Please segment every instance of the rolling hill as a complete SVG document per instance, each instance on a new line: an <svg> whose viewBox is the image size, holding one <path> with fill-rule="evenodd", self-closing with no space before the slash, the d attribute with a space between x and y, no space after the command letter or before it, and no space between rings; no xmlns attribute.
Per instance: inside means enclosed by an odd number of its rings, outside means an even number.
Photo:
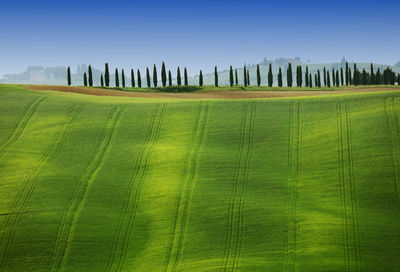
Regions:
<svg viewBox="0 0 400 272"><path fill-rule="evenodd" d="M42 92L28 90L19 86L0 84L0 271L308 271L400 271L400 90L310 97L241 100L144 98L97 96L46 91Z"/></svg>

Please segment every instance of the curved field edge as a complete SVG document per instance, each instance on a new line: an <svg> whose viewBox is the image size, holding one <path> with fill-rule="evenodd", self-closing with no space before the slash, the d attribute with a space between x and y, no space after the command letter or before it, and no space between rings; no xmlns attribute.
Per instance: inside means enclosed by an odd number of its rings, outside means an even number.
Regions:
<svg viewBox="0 0 400 272"><path fill-rule="evenodd" d="M400 270L400 201L398 183L400 92L390 92L299 98L195 101L153 100L147 103L139 99L90 96L48 92L35 92L12 86L1 86L2 103L9 103L15 96L26 106L33 97L45 98L29 120L22 122L22 134L4 148L4 154L0 159L0 225L4 227L0 247L1 269L5 271L42 271L47 269L70 271L126 270L147 271L394 271ZM18 120L17 116L24 116L25 107L17 107L0 118ZM16 123L0 121L12 134Z"/></svg>

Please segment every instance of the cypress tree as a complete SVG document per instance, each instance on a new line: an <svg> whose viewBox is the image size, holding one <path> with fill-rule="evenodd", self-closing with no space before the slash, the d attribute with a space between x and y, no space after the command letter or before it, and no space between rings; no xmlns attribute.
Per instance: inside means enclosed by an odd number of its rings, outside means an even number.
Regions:
<svg viewBox="0 0 400 272"><path fill-rule="evenodd" d="M184 69L184 85L187 86L188 86L188 76L186 66Z"/></svg>
<svg viewBox="0 0 400 272"><path fill-rule="evenodd" d="M110 82L109 69L108 63L105 63L105 86L108 87L109 87Z"/></svg>
<svg viewBox="0 0 400 272"><path fill-rule="evenodd" d="M167 77L165 65L164 60L162 63L161 78L163 87L166 87L167 83Z"/></svg>
<svg viewBox="0 0 400 272"><path fill-rule="evenodd" d="M104 83L103 74L101 74L100 81L101 87L104 87Z"/></svg>
<svg viewBox="0 0 400 272"><path fill-rule="evenodd" d="M133 89L135 86L135 80L134 71L135 70L131 69L131 85Z"/></svg>
<svg viewBox="0 0 400 272"><path fill-rule="evenodd" d="M237 69L235 69L235 85L238 86L238 76Z"/></svg>
<svg viewBox="0 0 400 272"><path fill-rule="evenodd" d="M215 66L214 74L215 80L215 86L218 87L218 77L217 66Z"/></svg>
<svg viewBox="0 0 400 272"><path fill-rule="evenodd" d="M153 83L156 88L157 86L158 81L157 72L156 66L154 63L153 70Z"/></svg>
<svg viewBox="0 0 400 272"><path fill-rule="evenodd" d="M371 63L371 65L370 72L371 70L370 82L368 82L372 85L375 85L375 75L373 65L373 63Z"/></svg>
<svg viewBox="0 0 400 272"><path fill-rule="evenodd" d="M257 78L257 85L259 88L261 84L261 80L260 69L259 64L257 64L257 70L256 74Z"/></svg>
<svg viewBox="0 0 400 272"><path fill-rule="evenodd" d="M324 85L326 88L326 69L324 65Z"/></svg>
<svg viewBox="0 0 400 272"><path fill-rule="evenodd" d="M142 81L140 71L138 68L137 73L137 77L138 87L141 88L142 87L142 83L141 79Z"/></svg>
<svg viewBox="0 0 400 272"><path fill-rule="evenodd" d="M331 86L330 81L330 75L328 70L327 73L327 87L329 88Z"/></svg>
<svg viewBox="0 0 400 272"><path fill-rule="evenodd" d="M349 70L348 77L349 85L352 85L353 84L352 73L350 67Z"/></svg>
<svg viewBox="0 0 400 272"><path fill-rule="evenodd" d="M398 85L400 85L400 74L399 72L397 79L398 77Z"/></svg>
<svg viewBox="0 0 400 272"><path fill-rule="evenodd" d="M308 84L311 89L313 87L312 78L311 72L309 75L309 79Z"/></svg>
<svg viewBox="0 0 400 272"><path fill-rule="evenodd" d="M119 79L118 70L116 67L115 72L115 83L116 87L119 87Z"/></svg>
<svg viewBox="0 0 400 272"><path fill-rule="evenodd" d="M346 69L345 67L346 71L345 69L346 77L346 85L347 87L350 83L349 76L349 65L347 61L346 63Z"/></svg>
<svg viewBox="0 0 400 272"><path fill-rule="evenodd" d="M318 78L317 74L314 74L314 77L315 87L318 87Z"/></svg>
<svg viewBox="0 0 400 272"><path fill-rule="evenodd" d="M288 87L292 87L293 80L292 75L292 67L291 63L288 64L287 73L287 85Z"/></svg>
<svg viewBox="0 0 400 272"><path fill-rule="evenodd" d="M230 68L230 75L229 73L230 77L230 86L232 87L234 83L233 69L231 65Z"/></svg>
<svg viewBox="0 0 400 272"><path fill-rule="evenodd" d="M301 66L297 66L296 73L296 79L297 87L302 87L302 68Z"/></svg>
<svg viewBox="0 0 400 272"><path fill-rule="evenodd" d="M320 71L318 68L317 75L318 83L317 84L320 89L321 86L321 76Z"/></svg>
<svg viewBox="0 0 400 272"><path fill-rule="evenodd" d="M151 87L151 83L150 74L148 67L146 67L146 75L147 87L150 88Z"/></svg>
<svg viewBox="0 0 400 272"><path fill-rule="evenodd" d="M354 69L353 82L355 86L359 85L359 80L357 66L355 62L354 64Z"/></svg>
<svg viewBox="0 0 400 272"><path fill-rule="evenodd" d="M169 86L172 86L172 77L170 69L168 72L168 76Z"/></svg>
<svg viewBox="0 0 400 272"><path fill-rule="evenodd" d="M200 70L199 79L199 86L202 87L203 85L203 75L202 70Z"/></svg>
<svg viewBox="0 0 400 272"><path fill-rule="evenodd" d="M251 85L250 78L249 70L247 68L247 83L249 87Z"/></svg>
<svg viewBox="0 0 400 272"><path fill-rule="evenodd" d="M181 76L180 69L178 66L177 71L177 85L180 86L181 86Z"/></svg>
<svg viewBox="0 0 400 272"><path fill-rule="evenodd" d="M309 87L309 71L308 66L306 66L305 79L305 87Z"/></svg>
<svg viewBox="0 0 400 272"><path fill-rule="evenodd" d="M336 80L336 87L339 87L340 85L339 76L339 72L337 69L335 78Z"/></svg>
<svg viewBox="0 0 400 272"><path fill-rule="evenodd" d="M93 81L92 70L91 65L89 65L88 70L88 82L90 87L94 86L93 85Z"/></svg>
<svg viewBox="0 0 400 272"><path fill-rule="evenodd" d="M282 71L281 67L279 67L278 78L278 86L281 87L283 86Z"/></svg>
<svg viewBox="0 0 400 272"><path fill-rule="evenodd" d="M122 83L122 87L125 88L125 80L124 69L122 69L121 74Z"/></svg>
<svg viewBox="0 0 400 272"><path fill-rule="evenodd" d="M67 72L67 83L69 87L71 84L71 73L70 68L68 65Z"/></svg>
<svg viewBox="0 0 400 272"><path fill-rule="evenodd" d="M367 74L365 69L363 69L362 74L362 81L361 79L362 85L367 85Z"/></svg>
<svg viewBox="0 0 400 272"><path fill-rule="evenodd" d="M340 78L341 84L343 87L344 83L344 74L343 67L341 67L340 72Z"/></svg>
<svg viewBox="0 0 400 272"><path fill-rule="evenodd" d="M335 74L336 76L335 70L336 69L332 68L332 85L335 86L336 84L336 77Z"/></svg>
<svg viewBox="0 0 400 272"><path fill-rule="evenodd" d="M244 72L244 86L247 87L247 74L246 67L245 65L243 70Z"/></svg>
<svg viewBox="0 0 400 272"><path fill-rule="evenodd" d="M376 81L375 79L376 85L380 85L381 83L381 75L380 68L378 67L376 75Z"/></svg>
<svg viewBox="0 0 400 272"><path fill-rule="evenodd" d="M83 78L84 84L84 86L87 86L87 75L85 71L84 74Z"/></svg>
<svg viewBox="0 0 400 272"><path fill-rule="evenodd" d="M273 74L272 69L272 65L270 62L269 66L268 79L268 86L271 87L273 86Z"/></svg>

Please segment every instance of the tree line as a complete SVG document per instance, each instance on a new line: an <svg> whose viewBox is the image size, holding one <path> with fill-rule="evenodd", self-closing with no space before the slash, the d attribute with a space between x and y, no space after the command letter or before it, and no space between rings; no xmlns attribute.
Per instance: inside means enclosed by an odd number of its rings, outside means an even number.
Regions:
<svg viewBox="0 0 400 272"><path fill-rule="evenodd" d="M347 62L344 68L328 70L324 67L322 71L318 70L313 74L309 72L308 65L303 73L303 66L296 66L296 87L323 87L356 85L394 85L396 81L399 82L400 74L396 75L389 66L381 72L380 67L375 71L373 64L371 63L370 70L366 71L365 69L359 70L356 63L351 68ZM158 74L156 65L153 65L153 72L151 77L149 68L145 68L147 88L159 86ZM166 69L165 63L162 61L161 70L161 83L162 87L173 86L172 75L171 71ZM130 86L133 88L137 87L142 88L142 78L139 68L135 73L134 69L130 69ZM176 74L176 84L179 86L188 86L188 75L186 67L184 67L183 78L183 84L180 67L178 67ZM121 82L118 68L116 68L114 73L115 77L115 87L127 87L124 68L121 71ZM100 87L110 87L110 75L108 63L105 63L104 77L102 72L100 78ZM87 73L83 73L83 85L93 87L93 76L91 64L89 65ZM230 66L229 73L230 86L239 86L238 71ZM289 62L286 71L286 83L287 87L294 87L292 66ZM243 70L243 87L251 86L250 73L248 68L244 65ZM273 87L274 81L274 77L271 64L269 64L268 72L266 76L268 86ZM256 72L256 85L260 87L262 76L260 70L260 65L257 65ZM280 66L277 77L278 87L283 87L283 73ZM218 70L217 65L214 69L214 86L219 87ZM71 86L71 71L69 66L67 69L67 84ZM200 69L198 86L203 86L203 73Z"/></svg>

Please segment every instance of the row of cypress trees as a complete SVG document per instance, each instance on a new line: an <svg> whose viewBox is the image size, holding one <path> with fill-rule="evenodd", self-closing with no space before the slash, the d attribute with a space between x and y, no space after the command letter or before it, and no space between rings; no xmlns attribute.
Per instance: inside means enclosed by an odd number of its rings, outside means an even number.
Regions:
<svg viewBox="0 0 400 272"><path fill-rule="evenodd" d="M388 66L382 73L379 67L375 73L372 62L369 73L364 69L360 71L355 63L352 71L348 63L346 63L344 70L342 66L339 71L334 68L330 71L324 67L322 72L323 74L323 85L321 81L321 72L319 69L313 76L310 72L307 65L303 75L302 66L296 66L296 87L304 87L319 87L323 86L327 87L345 85L373 85L388 84L395 85L396 75ZM165 63L162 61L161 72L161 82L163 87L172 86L172 74L170 70L166 71ZM152 79L150 75L150 70L146 67L146 79L147 87L151 87L151 78L154 87L158 87L158 77L156 64L154 65ZM104 76L100 74L100 87L110 87L110 81L109 65L106 62ZM135 79L135 73L132 68L130 72L131 83L131 87L142 87L142 80L140 70L137 70L137 82ZM83 74L83 80L84 86L93 86L93 77L91 65L88 65L88 72ZM230 66L229 76L230 86L239 85L237 69L233 70L232 66ZM286 72L287 87L293 87L293 73L291 63L289 63ZM243 85L246 87L251 85L249 71L245 65L243 68ZM272 66L270 63L267 78L267 83L269 87L273 87L274 78L273 77ZM256 82L257 86L261 86L261 78L260 65L257 65L256 74ZM178 87L182 85L182 78L180 69L178 66L176 79ZM214 74L214 86L219 87L218 70L215 65ZM283 81L282 68L279 68L278 76L278 86L283 87ZM115 70L115 86L120 88L120 81L118 67ZM121 71L121 87L126 88L125 74L124 68ZM184 86L188 86L188 76L186 66L183 74ZM67 69L67 83L71 86L71 75L70 66ZM199 86L203 86L203 73L200 69L199 78ZM400 79L400 73L396 78Z"/></svg>

